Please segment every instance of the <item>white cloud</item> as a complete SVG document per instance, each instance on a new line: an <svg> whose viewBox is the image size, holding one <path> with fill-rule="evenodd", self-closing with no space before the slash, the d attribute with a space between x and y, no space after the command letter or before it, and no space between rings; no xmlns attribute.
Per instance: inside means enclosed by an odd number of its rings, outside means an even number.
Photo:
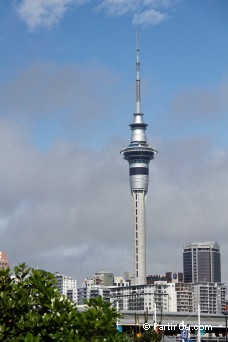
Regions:
<svg viewBox="0 0 228 342"><path fill-rule="evenodd" d="M182 0L106 0L102 0L93 8L97 11L104 10L108 16L116 16L131 15L133 19L133 24L151 25L158 24L168 18L168 9L173 7L180 3ZM19 16L28 26L31 31L39 27L47 28L49 29L57 25L69 9L87 3L93 1L87 0L18 0L19 2L16 9Z"/></svg>
<svg viewBox="0 0 228 342"><path fill-rule="evenodd" d="M138 25L154 25L159 24L164 21L168 18L168 15L166 13L162 13L153 9L150 9L134 15L133 20L133 24Z"/></svg>
<svg viewBox="0 0 228 342"><path fill-rule="evenodd" d="M59 271L80 278L91 275L102 268L120 274L127 270L132 270L133 259L132 203L128 175L128 164L120 157L119 150L123 143L118 141L97 152L64 142L60 142L49 151L44 153L38 152L26 138L26 132L15 123L8 120L0 120L0 157L1 161L0 176L0 200L1 204L0 217L0 234L1 248L7 250L11 264L24 261L31 266L43 268L53 271ZM216 240L221 244L222 260L228 259L227 244L227 230L228 212L226 207L228 199L228 150L218 150L209 142L202 138L170 143L160 141L156 143L159 153L150 166L150 185L147 201L147 237L148 273L162 273L169 271L182 271L182 247L185 242ZM228 273L223 263L223 280L228 280ZM170 254L173 258L166 258Z"/></svg>
<svg viewBox="0 0 228 342"><path fill-rule="evenodd" d="M213 120L218 120L218 118L223 118L227 116L228 106L228 82L226 81L216 86L218 87L214 89L196 88L192 88L186 89L180 93L176 96L171 104L172 112L172 116L176 119L184 121L188 120L201 121L206 119Z"/></svg>
<svg viewBox="0 0 228 342"><path fill-rule="evenodd" d="M55 118L60 117L66 119L72 123L76 121L83 121L89 118L94 120L102 116L102 113L112 112L109 109L111 99L110 99L113 87L119 79L119 75L104 66L97 64L87 65L79 64L65 65L49 62L33 63L8 83L0 85L0 100L2 109L0 116L9 116L18 117L31 121L43 118Z"/></svg>
<svg viewBox="0 0 228 342"><path fill-rule="evenodd" d="M133 17L133 24L140 25L152 25L159 24L164 21L168 18L168 12L167 14L168 9L175 6L179 4L183 0L177 0L173 1L169 0L103 0L100 5L95 8L98 10L104 10L109 16L113 16L132 15Z"/></svg>
<svg viewBox="0 0 228 342"><path fill-rule="evenodd" d="M68 9L72 6L76 6L81 5L87 2L87 0L29 0L24 0L17 6L17 12L20 18L25 21L29 28L33 30L38 27L51 28L57 24L62 18Z"/></svg>
<svg viewBox="0 0 228 342"><path fill-rule="evenodd" d="M142 2L144 6L150 6L154 8L166 8L175 6L182 2L184 0L143 0Z"/></svg>
<svg viewBox="0 0 228 342"><path fill-rule="evenodd" d="M139 9L142 5L142 0L105 0L101 2L102 3L95 8L98 10L105 10L109 16L118 16L125 15L125 14L133 12Z"/></svg>

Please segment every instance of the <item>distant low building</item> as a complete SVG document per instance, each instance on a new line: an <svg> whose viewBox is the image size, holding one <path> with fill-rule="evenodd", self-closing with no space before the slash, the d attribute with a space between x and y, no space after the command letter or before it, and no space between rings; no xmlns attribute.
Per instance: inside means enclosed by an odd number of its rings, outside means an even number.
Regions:
<svg viewBox="0 0 228 342"><path fill-rule="evenodd" d="M124 278L120 276L116 277L113 274L113 273L101 271L94 274L93 279L91 279L85 278L81 288L78 288L78 304L82 306L85 302L85 301L90 299L93 298L101 297L105 300L109 302L110 302L110 290L113 286L122 287L129 286L129 282L124 279Z"/></svg>
<svg viewBox="0 0 228 342"><path fill-rule="evenodd" d="M82 284L83 289L84 287L88 287L93 286L93 279L91 279L85 278L83 283Z"/></svg>
<svg viewBox="0 0 228 342"><path fill-rule="evenodd" d="M114 274L109 272L104 271L100 271L100 272L95 273L93 277L93 285L110 286L114 285Z"/></svg>
<svg viewBox="0 0 228 342"><path fill-rule="evenodd" d="M3 251L0 251L0 269L4 269L9 267L10 266L9 263L7 256L7 252Z"/></svg>
<svg viewBox="0 0 228 342"><path fill-rule="evenodd" d="M166 272L166 278L168 283L179 283L183 282L183 272Z"/></svg>
<svg viewBox="0 0 228 342"><path fill-rule="evenodd" d="M122 277L120 276L116 277L115 275L114 280L114 284L112 285L119 287L129 286L130 285L129 281L127 281Z"/></svg>
<svg viewBox="0 0 228 342"><path fill-rule="evenodd" d="M167 281L167 279L165 275L150 275L152 274L146 276L147 285L154 284L155 281Z"/></svg>
<svg viewBox="0 0 228 342"><path fill-rule="evenodd" d="M78 300L78 304L81 305L85 304L85 300L86 301L92 298L96 298L100 297L104 299L105 301L110 302L110 290L108 287L97 285L93 285L86 287L78 288L78 292L77 296Z"/></svg>
<svg viewBox="0 0 228 342"><path fill-rule="evenodd" d="M118 306L120 310L133 310L131 311L144 310L153 311L156 303L157 310L161 310L165 312L173 311L177 311L177 304L175 288L175 284L169 283L165 281L158 281L153 284L149 285L137 285L122 287L110 287L110 300L113 305L117 307Z"/></svg>

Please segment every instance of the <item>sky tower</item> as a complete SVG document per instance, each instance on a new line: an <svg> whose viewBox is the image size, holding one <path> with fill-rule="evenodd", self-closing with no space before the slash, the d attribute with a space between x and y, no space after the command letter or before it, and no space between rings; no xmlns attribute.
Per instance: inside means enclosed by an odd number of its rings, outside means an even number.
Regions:
<svg viewBox="0 0 228 342"><path fill-rule="evenodd" d="M147 125L143 121L143 113L140 112L140 69L139 46L139 35L137 31L136 36L136 113L134 114L134 122L130 125L132 132L131 141L128 147L124 148L120 152L129 163L130 186L133 199L134 241L134 269L135 285L146 284L146 226L145 207L145 203L149 180L149 166L150 160L154 159L154 156L157 152L151 146L147 144L146 133L145 133Z"/></svg>

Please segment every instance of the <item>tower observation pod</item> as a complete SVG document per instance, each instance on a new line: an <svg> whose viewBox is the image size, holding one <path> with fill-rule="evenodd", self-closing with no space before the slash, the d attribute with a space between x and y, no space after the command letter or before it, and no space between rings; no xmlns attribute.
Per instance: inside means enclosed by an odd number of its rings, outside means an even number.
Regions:
<svg viewBox="0 0 228 342"><path fill-rule="evenodd" d="M146 132L147 125L143 121L143 113L140 112L140 70L139 47L139 36L137 31L136 56L136 113L134 114L134 122L129 125L132 132L131 141L128 147L124 148L120 152L129 163L130 186L133 199L134 241L134 273L135 285L141 285L146 284L146 228L145 205L146 194L148 190L149 176L149 166L150 160L152 160L157 152L147 143Z"/></svg>

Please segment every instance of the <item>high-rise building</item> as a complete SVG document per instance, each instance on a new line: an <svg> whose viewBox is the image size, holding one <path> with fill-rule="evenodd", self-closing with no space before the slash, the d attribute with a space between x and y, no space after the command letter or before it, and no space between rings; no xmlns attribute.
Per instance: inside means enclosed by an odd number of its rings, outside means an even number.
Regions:
<svg viewBox="0 0 228 342"><path fill-rule="evenodd" d="M3 251L0 251L0 269L4 269L9 267L9 262L7 256L7 252Z"/></svg>
<svg viewBox="0 0 228 342"><path fill-rule="evenodd" d="M175 288L177 300L177 311L180 312L193 312L193 296L192 283L175 282ZM196 311L198 310L197 308Z"/></svg>
<svg viewBox="0 0 228 342"><path fill-rule="evenodd" d="M195 283L200 282L221 282L221 272L220 249L220 245L216 242L197 242L193 243L188 243L184 245L183 260L184 283L185 282Z"/></svg>
<svg viewBox="0 0 228 342"><path fill-rule="evenodd" d="M192 293L193 307L193 311L196 312L198 308L198 304L200 304L200 309L201 313L217 314L221 314L224 312L225 304L226 291L227 291L226 285L222 283L210 282L198 282L200 283L196 283L192 284Z"/></svg>
<svg viewBox="0 0 228 342"><path fill-rule="evenodd" d="M60 294L61 294L68 297L70 299L75 302L77 302L77 281L75 278L58 273L57 274L56 272L55 277L57 280L57 287L59 290Z"/></svg>
<svg viewBox="0 0 228 342"><path fill-rule="evenodd" d="M130 126L132 132L131 141L128 147L121 150L121 153L128 162L129 166L130 186L133 199L134 225L134 273L135 285L146 284L146 229L145 206L146 195L148 190L149 174L149 166L150 160L154 159L154 155L157 153L147 142L146 133L145 133L147 125L143 121L143 114L140 109L140 70L139 47L139 39L137 33L136 62L136 112L134 115L134 122Z"/></svg>

